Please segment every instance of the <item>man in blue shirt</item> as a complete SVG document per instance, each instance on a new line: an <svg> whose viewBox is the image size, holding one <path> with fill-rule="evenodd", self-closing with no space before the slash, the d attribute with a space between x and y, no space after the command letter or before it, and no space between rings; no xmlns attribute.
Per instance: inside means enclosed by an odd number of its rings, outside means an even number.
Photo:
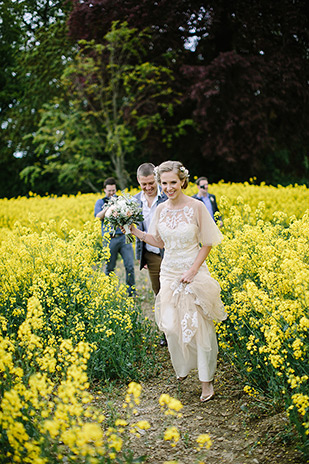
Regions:
<svg viewBox="0 0 309 464"><path fill-rule="evenodd" d="M212 218L216 221L218 221L218 225L222 228L223 224L221 216L215 215L215 213L219 213L219 210L217 204L215 195L211 194L208 193L208 179L205 177L201 177L197 179L196 183L199 189L197 194L193 195L193 198L195 198L203 202L208 210Z"/></svg>
<svg viewBox="0 0 309 464"><path fill-rule="evenodd" d="M109 249L110 247L110 259L107 261L105 271L106 275L108 275L115 270L118 252L122 257L126 273L126 283L128 287L128 292L131 297L134 293L135 280L134 267L134 254L132 244L125 242L125 235L121 232L120 228L117 228L114 234L110 232L109 227L104 224L104 219L108 206L108 202L112 196L116 196L116 182L114 178L110 177L105 180L103 187L105 197L96 201L94 212L95 217L101 220L101 229L103 240L103 246L106 246L106 242L104 238L104 234L108 233L110 236Z"/></svg>

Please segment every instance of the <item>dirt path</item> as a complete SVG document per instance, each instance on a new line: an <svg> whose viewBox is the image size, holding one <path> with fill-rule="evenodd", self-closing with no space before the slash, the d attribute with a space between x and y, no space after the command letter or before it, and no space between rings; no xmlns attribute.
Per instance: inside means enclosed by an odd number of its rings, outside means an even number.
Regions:
<svg viewBox="0 0 309 464"><path fill-rule="evenodd" d="M295 446L291 437L288 443L283 442L289 438L286 431L287 419L283 413L276 413L266 407L264 402L258 401L247 396L238 382L237 376L229 366L220 360L215 381L216 397L209 402L202 405L199 400L200 389L197 373L193 372L183 383L179 384L175 379L174 373L170 365L167 349L163 347L161 358L162 367L158 376L141 384L143 388L140 405L137 409L138 413L134 420L148 420L152 427L140 438L133 438L130 447L134 452L135 457L147 454L147 464L162 464L166 461L177 460L179 464L193 464L198 463L195 440L199 434L208 433L213 443L210 449L206 451L203 461L208 464L299 464L305 462L299 452L295 450ZM174 449L163 438L163 432L167 425L166 418L161 411L158 400L162 393L166 393L180 400L183 404L182 417L174 419L174 423L181 434L181 439ZM121 412L125 391L124 387L116 396L113 395L109 398Z"/></svg>
<svg viewBox="0 0 309 464"><path fill-rule="evenodd" d="M197 372L193 371L180 385L177 381L171 365L167 348L159 348L161 368L158 375L142 383L143 390L136 420L148 420L152 426L141 438L132 440L131 447L135 457L146 454L148 458L146 462L150 464L162 464L166 461L177 460L179 464L193 464L199 462L195 447L195 440L199 434L208 433L213 443L210 449L206 452L202 461L208 464L300 464L304 462L301 454L295 448L295 436L287 431L288 421L285 414L274 411L265 398L255 399L248 396L243 390L243 383L231 366L219 358L215 382L215 398L207 403L201 404L199 400L200 388ZM175 424L181 434L181 439L174 449L162 437L167 424L166 418L160 410L158 400L163 392L180 400L183 404L182 417L175 420ZM144 272L137 274L137 286L143 296L142 304L146 316L153 320L153 299L147 281L147 276ZM125 388L120 393L110 398L121 411Z"/></svg>

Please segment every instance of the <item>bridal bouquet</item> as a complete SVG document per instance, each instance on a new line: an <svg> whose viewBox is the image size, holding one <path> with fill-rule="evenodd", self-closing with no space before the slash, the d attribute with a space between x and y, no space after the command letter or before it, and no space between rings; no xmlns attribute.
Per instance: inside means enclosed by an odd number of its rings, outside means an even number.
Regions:
<svg viewBox="0 0 309 464"><path fill-rule="evenodd" d="M111 228L115 231L117 227L123 226L126 232L126 244L135 241L130 231L129 227L131 224L139 222L143 220L142 210L132 196L128 194L122 193L122 195L118 197L111 197L108 203L108 208L105 215L104 223L111 226Z"/></svg>

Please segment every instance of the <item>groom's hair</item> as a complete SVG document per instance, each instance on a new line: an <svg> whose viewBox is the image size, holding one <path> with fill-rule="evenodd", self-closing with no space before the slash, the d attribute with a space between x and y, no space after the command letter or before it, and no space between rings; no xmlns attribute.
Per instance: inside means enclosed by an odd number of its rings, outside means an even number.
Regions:
<svg viewBox="0 0 309 464"><path fill-rule="evenodd" d="M151 163L144 163L140 165L137 170L137 178L141 177L139 176L147 177L153 174L154 174L154 172L155 166Z"/></svg>

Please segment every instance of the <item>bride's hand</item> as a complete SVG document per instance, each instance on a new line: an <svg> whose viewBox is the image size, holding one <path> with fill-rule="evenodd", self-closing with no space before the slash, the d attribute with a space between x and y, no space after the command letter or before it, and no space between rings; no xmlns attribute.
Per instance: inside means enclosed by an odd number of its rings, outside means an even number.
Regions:
<svg viewBox="0 0 309 464"><path fill-rule="evenodd" d="M191 283L193 280L197 272L193 269L191 268L183 273L181 277L180 281L184 283Z"/></svg>
<svg viewBox="0 0 309 464"><path fill-rule="evenodd" d="M131 224L129 227L130 233L134 235L134 229L135 229L137 228L133 225L135 224ZM127 230L122 226L120 226L120 228L123 234L126 234L127 232Z"/></svg>

